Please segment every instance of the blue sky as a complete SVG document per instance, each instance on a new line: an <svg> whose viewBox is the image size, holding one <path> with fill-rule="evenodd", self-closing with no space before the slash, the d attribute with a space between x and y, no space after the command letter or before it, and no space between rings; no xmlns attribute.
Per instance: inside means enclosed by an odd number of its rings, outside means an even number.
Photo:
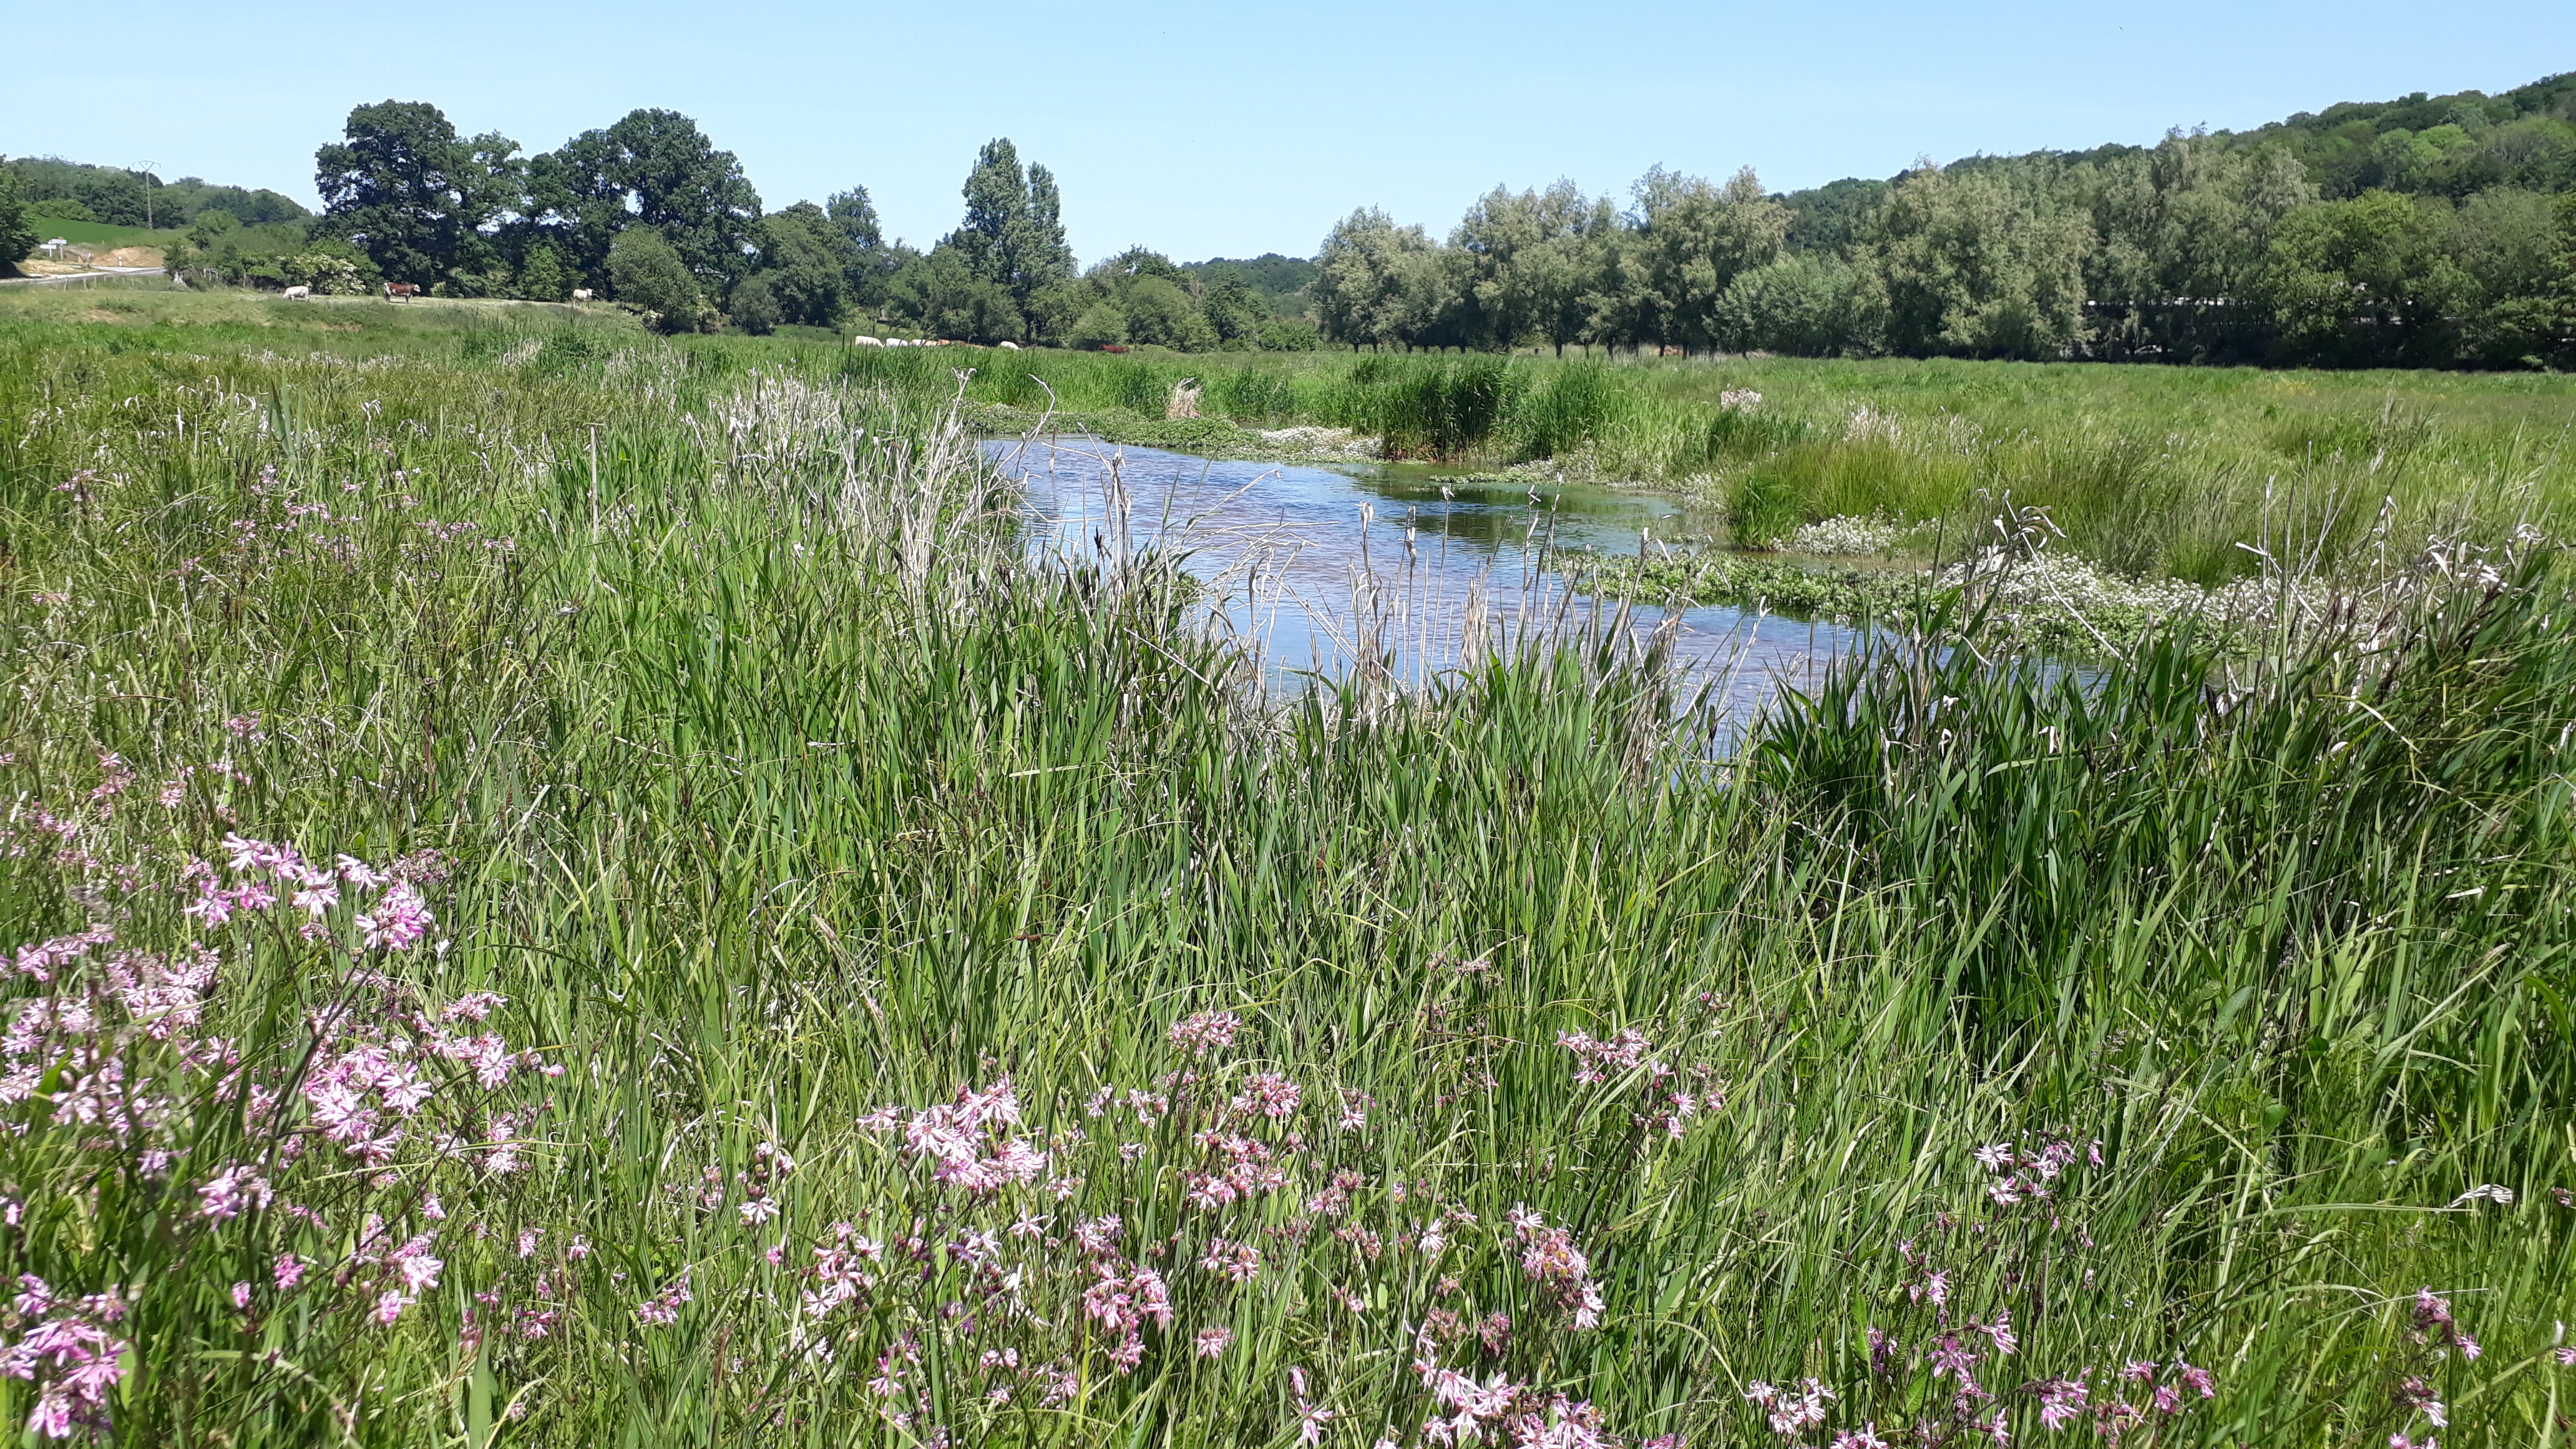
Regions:
<svg viewBox="0 0 2576 1449"><path fill-rule="evenodd" d="M959 185L980 142L1004 134L1060 175L1074 249L1088 261L1139 241L1182 259L1312 249L1335 218L1366 204L1444 231L1483 190L1572 177L1588 191L1618 193L1652 164L1720 177L1748 163L1776 190L1896 172L1915 158L2150 141L2170 125L2240 127L2341 100L2512 86L2576 66L2576 3L2075 4L1603 5L1320 3L1292 6L936 4L578 5L461 0L434 6L365 7L286 0L215 7L142 0L96 16L21 14L0 88L0 153L47 154L280 189L312 203L312 149L335 135L351 104L390 98L436 102L466 134L496 128L536 152L642 105L680 109L736 154L771 208L863 181L896 234L924 244L956 224Z"/></svg>

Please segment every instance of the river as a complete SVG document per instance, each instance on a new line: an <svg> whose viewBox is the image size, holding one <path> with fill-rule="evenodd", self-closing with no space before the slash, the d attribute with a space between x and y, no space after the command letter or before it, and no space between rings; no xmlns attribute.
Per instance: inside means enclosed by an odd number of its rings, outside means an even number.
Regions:
<svg viewBox="0 0 2576 1449"><path fill-rule="evenodd" d="M1709 526L1668 496L1566 484L1494 485L1423 467L1364 463L1320 465L1223 461L1069 437L1057 442L994 440L988 454L1023 480L1035 546L1066 557L1096 557L1144 547L1176 551L1237 635L1261 657L1273 689L1300 689L1313 674L1347 670L1369 639L1408 685L1455 665L1473 620L1481 616L1483 637L1504 647L1530 629L1580 627L1591 620L1591 601L1567 594L1561 569L1579 551L1632 553L1660 538ZM1846 629L1711 606L1683 609L1672 638L1674 663L1692 685L1710 684L1713 704L1731 716L1753 711L1783 682L1803 684L1854 642ZM1663 623L1662 610L1639 607L1626 625L1641 642Z"/></svg>

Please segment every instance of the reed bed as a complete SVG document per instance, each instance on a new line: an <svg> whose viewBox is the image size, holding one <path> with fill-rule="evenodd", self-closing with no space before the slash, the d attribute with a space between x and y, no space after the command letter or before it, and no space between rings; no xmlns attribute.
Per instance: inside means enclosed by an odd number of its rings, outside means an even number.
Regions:
<svg viewBox="0 0 2576 1449"><path fill-rule="evenodd" d="M0 1264L20 1285L0 1351L0 1414L44 1438L139 1443L1398 1445L2553 1444L2576 1366L2568 830L2576 640L2545 548L2461 545L2237 658L2167 631L2089 682L1935 638L1886 640L1722 755L1650 654L1604 646L1499 650L1390 704L1359 677L1249 711L1244 659L1202 628L1169 567L1117 554L1038 564L964 428L953 374L868 372L775 346L437 338L294 356L24 318L0 332L0 768L13 801L0 888L11 944Z"/></svg>

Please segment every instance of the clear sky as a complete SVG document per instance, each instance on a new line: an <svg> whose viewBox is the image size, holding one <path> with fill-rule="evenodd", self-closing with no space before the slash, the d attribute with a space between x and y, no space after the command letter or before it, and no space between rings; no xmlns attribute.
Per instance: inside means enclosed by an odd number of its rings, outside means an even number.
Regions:
<svg viewBox="0 0 2576 1449"><path fill-rule="evenodd" d="M1304 5L698 4L460 0L396 7L276 0L215 6L131 0L106 9L43 11L20 0L0 66L0 149L276 188L313 204L311 155L356 104L389 98L437 103L464 134L498 129L535 153L644 105L680 109L741 161L770 208L864 182L894 234L924 245L957 224L960 184L981 141L1004 134L1060 176L1072 245L1088 261L1141 241L1180 259L1312 251L1333 220L1362 204L1444 231L1483 190L1572 178L1590 192L1617 192L1653 164L1719 177L1749 163L1774 190L1897 172L1916 158L2152 141L2169 126L2243 127L2336 102L2516 85L2576 66L2576 3L2564 0L2110 5L2015 3L1530 4L1325 0Z"/></svg>

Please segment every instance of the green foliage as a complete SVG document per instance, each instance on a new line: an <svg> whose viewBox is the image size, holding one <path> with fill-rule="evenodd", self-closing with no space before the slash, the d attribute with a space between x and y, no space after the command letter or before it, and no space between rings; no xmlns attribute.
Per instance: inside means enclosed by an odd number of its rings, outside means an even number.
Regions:
<svg viewBox="0 0 2576 1449"><path fill-rule="evenodd" d="M2277 329L2276 355L2344 362L2438 361L2450 350L2447 313L2465 280L2447 254L2448 211L2391 192L2373 191L2353 200L2320 203L2285 217L2259 284Z"/></svg>
<svg viewBox="0 0 2576 1449"><path fill-rule="evenodd" d="M1885 328L1886 299L1879 274L1829 255L1793 253L1737 276L1714 307L1714 329L1721 346L1738 351L1764 351L1798 356L1867 355L1879 347Z"/></svg>
<svg viewBox="0 0 2576 1449"><path fill-rule="evenodd" d="M515 203L521 191L516 143L493 134L462 140L442 111L429 103L387 101L353 108L346 123L345 139L317 150L315 181L326 207L314 234L352 242L387 279L429 286L455 273L488 270L494 257L481 228Z"/></svg>
<svg viewBox="0 0 2576 1449"><path fill-rule="evenodd" d="M713 312L699 290L698 282L677 251L656 229L639 225L619 233L608 256L608 270L616 299L645 311L656 328L668 334L701 331Z"/></svg>
<svg viewBox="0 0 2576 1449"><path fill-rule="evenodd" d="M769 336L787 316L772 286L769 273L755 273L736 284L728 299L726 311L728 319L744 333L754 336Z"/></svg>
<svg viewBox="0 0 2576 1449"><path fill-rule="evenodd" d="M827 197L825 213L845 244L840 253L846 261L845 288L850 303L860 306L876 306L885 299L888 280L909 253L907 249L886 244L879 217L863 185Z"/></svg>
<svg viewBox="0 0 2576 1449"><path fill-rule="evenodd" d="M1421 226L1398 227L1384 212L1365 207L1336 224L1317 253L1317 273L1309 289L1322 336L1334 342L1409 345L1424 334L1436 316L1440 298L1438 253Z"/></svg>
<svg viewBox="0 0 2576 1449"><path fill-rule="evenodd" d="M691 119L672 110L637 109L607 128L586 131L527 164L528 214L537 219L537 233L560 248L587 279L603 276L612 245L623 231L638 225L659 231L704 288L723 288L746 269L758 239L762 204L733 153L717 150Z"/></svg>
<svg viewBox="0 0 2576 1449"><path fill-rule="evenodd" d="M556 249L551 244L539 243L530 248L517 276L516 295L534 300L561 301L568 299L575 280L573 272L565 265Z"/></svg>
<svg viewBox="0 0 2576 1449"><path fill-rule="evenodd" d="M0 166L0 265L15 271L15 262L29 255L40 240L21 194L21 185L14 171Z"/></svg>
<svg viewBox="0 0 2576 1449"><path fill-rule="evenodd" d="M282 258L277 264L278 279L286 285L308 286L317 295L363 295L371 290L371 280L356 260L339 252L317 249Z"/></svg>
<svg viewBox="0 0 2576 1449"><path fill-rule="evenodd" d="M1710 350L1719 344L1719 301L1738 276L1772 262L1782 250L1790 220L1787 210L1765 193L1750 167L1742 170L1723 187L1656 168L1635 184L1636 227L1620 254L1623 295L1617 304L1629 320L1630 335L1691 350Z"/></svg>
<svg viewBox="0 0 2576 1449"><path fill-rule="evenodd" d="M1198 310L1220 344L1239 347L1257 345L1262 326L1268 319L1268 310L1261 298L1241 273L1230 267L1210 267L1198 272L1197 279L1204 289L1198 299Z"/></svg>
<svg viewBox="0 0 2576 1449"><path fill-rule="evenodd" d="M1262 351L1295 352L1320 350L1324 345L1324 338L1314 323L1303 318L1273 318L1263 322L1257 334L1258 345Z"/></svg>
<svg viewBox="0 0 2576 1449"><path fill-rule="evenodd" d="M1272 252L1255 258L1239 259L1213 258L1205 262L1186 264L1182 269L1202 278L1223 268L1242 278L1270 313L1285 316L1303 315L1306 302L1305 292L1317 271L1313 261Z"/></svg>
<svg viewBox="0 0 2576 1449"><path fill-rule="evenodd" d="M975 274L963 249L943 243L926 255L910 261L889 280L887 309L911 321L927 336L985 343L1020 339L1026 336L1027 321L1003 285Z"/></svg>
<svg viewBox="0 0 2576 1449"><path fill-rule="evenodd" d="M91 209L75 198L93 197L113 215L113 225L182 227L212 208L229 211L249 226L300 220L310 215L301 205L276 191L211 184L192 176L165 183L156 176L123 168L87 165L50 157L21 157L4 164L20 178L22 193L32 199L54 199ZM105 222L111 219L94 213L86 219Z"/></svg>
<svg viewBox="0 0 2576 1449"><path fill-rule="evenodd" d="M1155 276L1137 278L1126 288L1121 305L1126 321L1127 341L1163 345L1186 351L1204 350L1215 345L1218 335L1187 294L1172 282Z"/></svg>
<svg viewBox="0 0 2576 1449"><path fill-rule="evenodd" d="M98 223L100 219L85 203L68 198L56 197L28 204L27 214L55 220L91 223Z"/></svg>
<svg viewBox="0 0 2576 1449"><path fill-rule="evenodd" d="M2083 262L2094 240L2086 220L2030 185L2018 187L1991 169L1953 176L1935 167L1908 173L1894 186L1879 224L1875 255L1884 274L1888 303L1888 336L1891 347L1916 355L1951 353L1974 357L2044 358L2063 355L2085 338Z"/></svg>
<svg viewBox="0 0 2576 1449"><path fill-rule="evenodd" d="M1124 311L1114 299L1104 297L1092 303L1062 335L1068 345L1081 348L1092 348L1125 343L1128 339L1127 317Z"/></svg>
<svg viewBox="0 0 2576 1449"><path fill-rule="evenodd" d="M851 301L851 276L863 268L863 259L847 233L811 202L800 202L765 219L759 276L774 299L782 321L820 327L834 327Z"/></svg>
<svg viewBox="0 0 2576 1449"><path fill-rule="evenodd" d="M1073 259L1062 230L1060 194L1049 170L1033 163L1024 171L1011 141L1001 137L983 146L962 190L966 205L962 226L940 243L958 251L969 273L977 280L1001 287L1016 306L1025 306L1037 290L1073 275Z"/></svg>
<svg viewBox="0 0 2576 1449"><path fill-rule="evenodd" d="M1153 560L1061 571L1032 564L1013 492L939 416L955 356L577 331L505 336L465 308L308 308L156 293L169 350L75 297L0 299L0 532L27 587L0 596L6 787L78 836L26 831L0 882L13 947L82 931L112 890L118 953L63 946L7 986L19 1061L113 1041L121 1072L51 1080L0 1145L17 1222L0 1246L65 1304L116 1289L114 1439L241 1445L896 1443L1236 1445L1415 1437L1436 1406L1413 1361L1587 1403L1622 1438L1775 1443L1749 1387L1816 1377L1828 1434L1927 1421L1948 1443L2045 1442L2041 1386L2085 1376L2094 1404L2147 1404L2129 1360L2188 1397L2130 1434L2168 1444L2383 1444L2447 1403L2449 1446L2549 1443L2563 1399L2552 1324L2576 1316L2576 1222L2562 1205L2570 1057L2570 611L2542 567L2439 581L2239 664L2184 628L2084 673L1888 633L1753 720L1723 721L1611 642L1543 637L1393 702L1352 678L1271 708ZM1860 393L1916 424L1962 406L2059 421L2033 448L2074 446L2087 406L2146 396L2176 416L2238 393L2343 417L2384 384L2565 411L2557 379L2363 379L1899 362L1596 368L1647 405L1664 389L1749 381L1821 417ZM227 833L404 866L436 928L409 951L364 944L357 882L325 907L190 917L192 859L232 882ZM1037 1181L972 1191L874 1121L933 1130L1007 1074L1013 1119L972 1130L1047 1154ZM325 1130L330 1086L417 1072L428 1097L376 1171ZM1132 1360L1083 1308L1098 1266L1156 1284ZM1193 1205L1226 1141L1257 1142L1287 1187ZM1172 376L1134 358L1024 358L1062 382L1139 394ZM1819 601L1870 586L1756 562L1743 585ZM1349 358L1223 361L1313 388L1356 372ZM80 1120L99 1093L138 1079L159 1090L151 1116ZM214 953L200 988L111 976L197 957ZM1969 603L1900 581L1925 625ZM1995 1396L1960 1415L1959 1353ZM1219 1237L1254 1247L1258 1271L1225 1277ZM1367 359L1397 389L1432 359Z"/></svg>

